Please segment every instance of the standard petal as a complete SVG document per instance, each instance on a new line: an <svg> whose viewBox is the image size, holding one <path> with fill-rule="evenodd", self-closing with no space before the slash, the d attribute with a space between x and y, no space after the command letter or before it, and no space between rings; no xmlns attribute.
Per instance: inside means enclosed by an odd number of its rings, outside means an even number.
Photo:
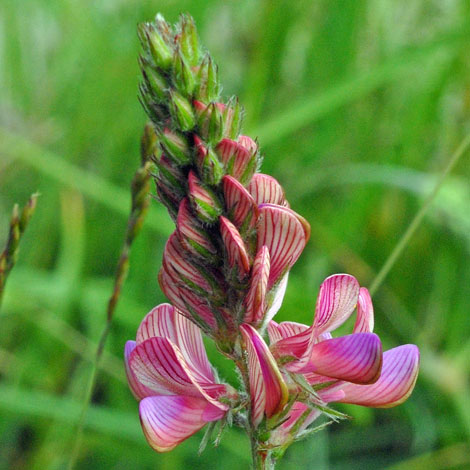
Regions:
<svg viewBox="0 0 470 470"><path fill-rule="evenodd" d="M369 292L367 288L361 287L359 291L359 294L357 306L357 316L353 331L354 333L365 332L372 332L374 327L374 313L372 301Z"/></svg>
<svg viewBox="0 0 470 470"><path fill-rule="evenodd" d="M419 350L417 346L409 344L403 345L387 351L383 355L383 365L381 374L379 380L373 384L369 385L360 385L347 383L340 387L346 396L338 401L372 407L388 408L401 404L409 397L413 390L417 379L419 366Z"/></svg>
<svg viewBox="0 0 470 470"><path fill-rule="evenodd" d="M126 375L128 382L130 388L134 396L137 400L141 400L143 398L154 394L154 392L140 383L137 379L135 375L130 368L129 363L129 359L130 355L136 346L136 341L127 341L125 345L124 355L125 369Z"/></svg>
<svg viewBox="0 0 470 470"><path fill-rule="evenodd" d="M239 279L245 278L248 274L250 270L250 260L244 243L235 225L226 218L222 216L220 218L220 231L222 238L228 257L229 264L231 268L236 267Z"/></svg>
<svg viewBox="0 0 470 470"><path fill-rule="evenodd" d="M281 410L287 401L288 397L288 391L285 383L273 357L270 352L268 347L257 331L251 325L243 324L240 327L244 340L248 358L248 362L250 385L250 393L252 401L252 420L256 427L262 420L265 413L268 418Z"/></svg>
<svg viewBox="0 0 470 470"><path fill-rule="evenodd" d="M359 283L354 277L346 274L339 274L330 276L322 283L316 305L313 329L313 335L317 336L322 333L332 331L343 323L351 314L357 305L359 293Z"/></svg>
<svg viewBox="0 0 470 470"><path fill-rule="evenodd" d="M251 195L247 190L238 180L231 176L225 175L222 179L223 190L226 210L229 218L240 231L244 233L246 229L250 229L254 228L258 215L258 207Z"/></svg>
<svg viewBox="0 0 470 470"><path fill-rule="evenodd" d="M143 399L140 403L139 410L142 427L146 438L151 447L158 452L166 452L171 450L180 443L202 428L207 422L221 419L225 413L224 411L216 408L205 400L201 398L182 396L154 396Z"/></svg>
<svg viewBox="0 0 470 470"><path fill-rule="evenodd" d="M259 324L263 319L266 309L266 298L268 281L270 269L270 259L268 247L264 246L258 251L254 260L253 265L250 283L250 287L244 301L246 312L244 320L247 323Z"/></svg>
<svg viewBox="0 0 470 470"><path fill-rule="evenodd" d="M304 359L286 364L286 369L292 372L303 373L314 372L321 375L354 383L373 383L378 379L382 364L382 347L379 337L372 333L358 333L326 340L310 346L304 361Z"/></svg>
<svg viewBox="0 0 470 470"><path fill-rule="evenodd" d="M266 204L260 206L260 213L258 221L258 251L263 245L267 246L270 254L271 268L268 285L269 290L295 263L305 247L306 239L305 231L296 214L288 208Z"/></svg>
<svg viewBox="0 0 470 470"><path fill-rule="evenodd" d="M268 175L260 173L256 173L251 180L247 188L250 193L258 205L268 203L288 207L288 204L285 198L284 190L278 181L274 178Z"/></svg>
<svg viewBox="0 0 470 470"><path fill-rule="evenodd" d="M224 385L211 382L204 383L198 382L193 370L186 362L178 347L165 338L153 337L136 346L129 359L129 366L138 381L148 388L154 391L156 395L171 395L175 394L203 398L222 409L226 409L226 405L223 405L216 400L218 396L224 393L226 389Z"/></svg>
<svg viewBox="0 0 470 470"><path fill-rule="evenodd" d="M204 346L200 329L192 322L186 318L176 309L171 304L161 304L148 313L139 326L136 339L137 344L153 337L164 337L170 341L178 347L186 362L191 369L197 381L202 383L214 381L214 377L210 366Z"/></svg>

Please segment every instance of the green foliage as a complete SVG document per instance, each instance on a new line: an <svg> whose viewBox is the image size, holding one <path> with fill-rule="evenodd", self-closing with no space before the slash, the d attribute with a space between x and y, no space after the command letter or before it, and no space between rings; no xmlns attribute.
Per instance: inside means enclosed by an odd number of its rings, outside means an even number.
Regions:
<svg viewBox="0 0 470 470"><path fill-rule="evenodd" d="M0 5L0 247L6 240L11 207L35 191L41 192L41 202L23 238L19 260L8 281L0 318L0 469L59 469L67 460L96 342L106 320L106 309L130 207L129 185L139 162L139 140L146 118L136 98L139 80L137 23L152 19L158 9L171 23L185 10L194 16L201 38L219 67L207 62L207 75L219 74L224 99L237 94L246 111L243 132L258 138L264 158L263 170L281 181L293 208L312 224L312 239L293 271L279 319L310 323L319 283L332 272L349 272L369 286L423 202L470 126L469 82L470 8L467 1L386 0L352 1L178 1L172 2L105 0L82 2L70 0L4 0ZM449 177L421 225L375 295L376 327L387 348L411 341L421 346L422 368L416 390L407 403L387 412L344 406L341 410L356 419L335 424L290 448L278 468L359 469L463 469L469 467L470 411L470 326L467 301L470 297L468 153ZM248 443L240 432L227 431L216 450L209 444L201 457L196 456L202 432L167 455L157 455L147 446L138 425L137 406L126 385L120 364L125 340L132 339L142 316L163 299L156 279L164 243L173 226L161 205L152 202L144 228L131 253L129 277L119 303L86 427L78 468L98 469L125 468L151 469L214 468L234 469L249 466ZM228 361L214 354L220 376L236 381ZM218 94L209 78L204 93ZM188 41L186 54L191 63L194 47Z"/></svg>

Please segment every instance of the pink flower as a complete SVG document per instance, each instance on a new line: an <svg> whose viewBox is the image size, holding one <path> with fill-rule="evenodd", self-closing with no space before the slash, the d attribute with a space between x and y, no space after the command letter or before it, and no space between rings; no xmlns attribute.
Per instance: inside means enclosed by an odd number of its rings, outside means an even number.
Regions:
<svg viewBox="0 0 470 470"><path fill-rule="evenodd" d="M141 422L144 433L151 447L160 452L169 451L203 427L206 423L223 418L229 409L228 405L219 401L222 397L235 399L235 393L230 386L217 383L205 351L200 331L195 325L183 316L171 304L161 304L148 313L142 322L137 332L136 341L127 341L125 349L125 357L126 371L130 387L134 395L140 402L139 409Z"/></svg>
<svg viewBox="0 0 470 470"><path fill-rule="evenodd" d="M286 374L300 374L315 389L322 403L338 402L385 408L401 404L410 396L416 382L419 365L419 349L414 345L410 344L397 347L382 354L380 339L372 332L374 323L372 302L368 290L360 287L356 279L350 275L340 274L328 277L321 286L316 308L314 322L311 327L294 322L270 323L268 328L273 354L280 362L285 362L284 368ZM308 406L304 403L296 402L288 414L288 418L276 432L273 438L279 442L288 438L290 430L301 416L305 419L296 431L301 432L320 414L319 410ZM342 324L352 313L357 306L357 318L351 335L333 338L330 332Z"/></svg>
<svg viewBox="0 0 470 470"><path fill-rule="evenodd" d="M263 339L255 329L250 324L244 324L240 327L246 350L248 365L249 378L251 402L251 421L256 428L261 422L265 416L269 418L282 410L288 399L288 390L286 385L279 370L275 360Z"/></svg>

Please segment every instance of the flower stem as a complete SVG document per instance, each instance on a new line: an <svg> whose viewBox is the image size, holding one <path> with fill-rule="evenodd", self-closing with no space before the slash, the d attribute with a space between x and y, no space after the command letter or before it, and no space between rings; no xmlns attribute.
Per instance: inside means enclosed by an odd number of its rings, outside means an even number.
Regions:
<svg viewBox="0 0 470 470"><path fill-rule="evenodd" d="M256 428L253 423L252 416L252 410L250 406L249 413L249 418L246 422L246 431L250 440L250 444L252 460L252 470L274 470L275 466L275 462L270 452L262 448L261 442L259 441ZM244 358L235 360L236 365L238 368L242 377L245 390L248 395L250 395L250 383L249 379L247 358L245 356ZM251 396L249 402L252 403Z"/></svg>
<svg viewBox="0 0 470 470"><path fill-rule="evenodd" d="M440 176L434 188L422 205L398 243L373 281L369 289L372 296L376 292L410 240L416 231L435 198L442 186L446 177L452 170L462 156L470 146L470 135L468 135L462 142L452 156L449 162Z"/></svg>

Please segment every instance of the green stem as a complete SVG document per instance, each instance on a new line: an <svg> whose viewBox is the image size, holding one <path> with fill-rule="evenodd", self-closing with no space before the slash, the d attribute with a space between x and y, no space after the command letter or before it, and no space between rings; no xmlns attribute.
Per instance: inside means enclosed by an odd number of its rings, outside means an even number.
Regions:
<svg viewBox="0 0 470 470"><path fill-rule="evenodd" d="M252 410L250 405L249 412L249 418L246 422L246 431L250 440L250 444L252 460L252 466L253 470L274 470L275 462L269 451L262 449L261 442L259 441L256 428L253 423L252 416ZM245 390L248 395L250 395L250 387L248 369L246 358L240 359L234 361L241 374ZM252 403L251 396L250 397L249 403Z"/></svg>
<svg viewBox="0 0 470 470"><path fill-rule="evenodd" d="M470 146L470 135L468 135L462 142L452 156L449 162L439 178L433 190L426 199L398 243L373 281L370 287L370 292L372 296L380 286L416 231L435 198L442 186L447 176L452 170L464 153Z"/></svg>
<svg viewBox="0 0 470 470"><path fill-rule="evenodd" d="M81 445L83 437L83 431L88 409L91 401L97 376L98 371L104 348L110 330L112 318L108 318L107 322L103 330L98 344L94 361L92 365L92 370L90 374L86 389L86 393L82 404L82 408L80 414L77 424L77 431L69 462L68 463L67 470L72 470L75 465Z"/></svg>

